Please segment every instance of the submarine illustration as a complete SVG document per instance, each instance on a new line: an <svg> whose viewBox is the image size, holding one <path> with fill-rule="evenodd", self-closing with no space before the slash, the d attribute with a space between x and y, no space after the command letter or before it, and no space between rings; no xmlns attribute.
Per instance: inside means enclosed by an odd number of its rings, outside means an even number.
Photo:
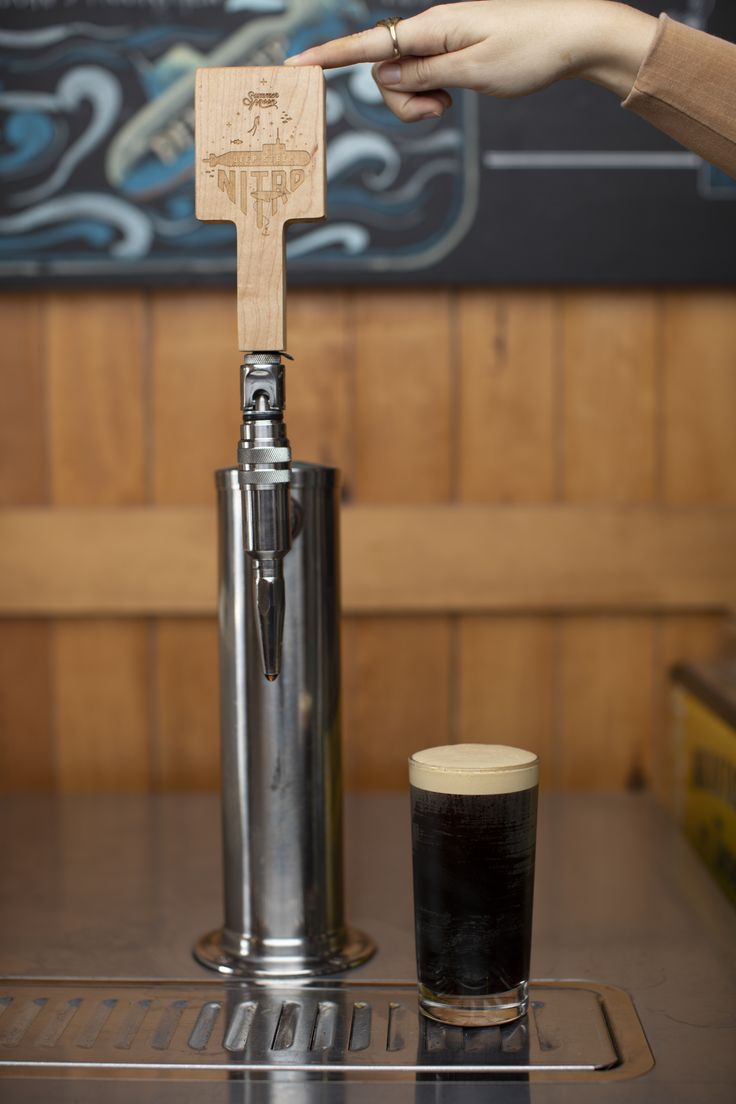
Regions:
<svg viewBox="0 0 736 1104"><path fill-rule="evenodd" d="M211 167L222 165L230 167L279 167L302 166L308 164L311 155L306 151L294 151L288 150L283 142L277 141L272 143L263 143L261 150L233 151L228 151L222 154L210 154L207 161Z"/></svg>
<svg viewBox="0 0 736 1104"><path fill-rule="evenodd" d="M290 150L278 139L273 143L264 142L260 150L229 150L220 154L212 153L203 160L213 169L217 169L216 187L226 194L232 203L240 207L243 214L247 214L249 196L254 200L258 228L264 230L265 209L270 205L272 215L276 214L279 200L286 204L290 195L304 182L304 167L310 162L310 153L302 150ZM265 180L270 174L270 188L265 187Z"/></svg>

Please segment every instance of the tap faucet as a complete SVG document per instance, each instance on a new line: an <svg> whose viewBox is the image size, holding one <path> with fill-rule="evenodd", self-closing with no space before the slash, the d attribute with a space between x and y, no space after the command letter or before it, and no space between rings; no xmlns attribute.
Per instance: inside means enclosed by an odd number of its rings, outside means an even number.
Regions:
<svg viewBox="0 0 736 1104"><path fill-rule="evenodd" d="M237 455L239 483L243 500L243 531L244 549L250 560L255 611L257 609L261 661L265 678L273 682L280 674L285 606L283 559L291 547L290 498L291 452L283 416L285 403L284 368L280 353L256 352L247 355L241 369L241 400L243 418Z"/></svg>

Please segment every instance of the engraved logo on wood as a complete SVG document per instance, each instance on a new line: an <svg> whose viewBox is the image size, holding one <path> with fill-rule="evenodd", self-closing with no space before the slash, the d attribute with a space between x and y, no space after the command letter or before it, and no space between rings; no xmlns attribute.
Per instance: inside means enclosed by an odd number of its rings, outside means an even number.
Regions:
<svg viewBox="0 0 736 1104"><path fill-rule="evenodd" d="M256 92L251 90L243 100L243 104L251 111L255 105L262 108L268 108L277 106L279 97L279 92Z"/></svg>
<svg viewBox="0 0 736 1104"><path fill-rule="evenodd" d="M267 230L266 210L270 206L271 215L277 215L279 200L286 206L289 198L304 182L305 174L304 167L310 162L310 154L304 150L288 150L283 142L278 141L271 143L263 143L260 150L230 151L221 154L211 153L205 161L217 172L216 185L247 217L250 198L252 197L257 226L266 234Z"/></svg>
<svg viewBox="0 0 736 1104"><path fill-rule="evenodd" d="M242 149L230 149L223 152L211 152L203 159L208 168L207 175L213 178L217 188L247 217L254 217L258 231L267 236L270 222L268 215L276 216L280 205L288 206L289 198L305 181L305 169L312 157L307 150L288 148L296 137L293 130L287 134L287 140L282 142L276 118L263 123L262 116L252 109L278 108L279 93L274 91L250 91L239 101L249 110L246 119L226 121L225 126L250 137L250 143L260 140L260 148ZM292 116L281 108L281 125L286 126L292 122ZM243 138L228 136L231 146L243 145Z"/></svg>

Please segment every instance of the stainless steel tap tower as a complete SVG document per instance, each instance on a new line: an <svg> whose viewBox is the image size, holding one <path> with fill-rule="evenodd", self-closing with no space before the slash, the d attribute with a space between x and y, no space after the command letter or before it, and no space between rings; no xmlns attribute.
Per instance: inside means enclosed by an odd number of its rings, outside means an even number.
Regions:
<svg viewBox="0 0 736 1104"><path fill-rule="evenodd" d="M284 231L287 222L323 219L325 212L325 90L321 68L266 67L201 68L195 76L197 217L205 221L234 221L237 236L238 346L246 354L241 369L242 424L235 468L218 472L221 744L225 911L223 928L200 939L193 952L199 961L222 972L247 976L307 976L335 972L365 961L374 949L369 937L346 927L343 908L342 789L340 758L340 626L337 471L292 461L284 419L285 393Z"/></svg>
<svg viewBox="0 0 736 1104"><path fill-rule="evenodd" d="M222 779L222 820L224 851L225 913L223 928L202 938L194 949L198 961L223 972L245 976L311 976L339 971L363 962L375 950L369 937L345 925L343 906L342 797L340 739L339 475L335 469L295 462L290 476L290 551L281 557L284 599L282 670L278 680L264 678L260 637L262 622L258 587L252 582L251 554L244 553L243 536L249 532L249 491L241 487L242 472L235 468L218 471L220 667Z"/></svg>

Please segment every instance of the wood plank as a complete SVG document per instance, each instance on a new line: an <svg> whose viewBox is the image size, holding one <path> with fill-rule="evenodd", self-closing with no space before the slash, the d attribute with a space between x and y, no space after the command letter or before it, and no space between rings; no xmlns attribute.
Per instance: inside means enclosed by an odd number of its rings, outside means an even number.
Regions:
<svg viewBox="0 0 736 1104"><path fill-rule="evenodd" d="M235 465L240 428L239 367L241 359L237 346L235 297L231 292L178 290L154 292L151 305L151 339L153 383L153 501L168 505L211 504L215 502L214 469Z"/></svg>
<svg viewBox="0 0 736 1104"><path fill-rule="evenodd" d="M458 300L458 358L460 367L459 498L467 502L547 502L554 497L556 481L556 444L555 440L557 296L540 292L499 292L489 289L463 289Z"/></svg>
<svg viewBox="0 0 736 1104"><path fill-rule="evenodd" d="M671 505L732 505L736 503L736 433L733 428L736 408L736 292L709 290L689 292L667 292L664 297L664 499Z"/></svg>
<svg viewBox="0 0 736 1104"><path fill-rule="evenodd" d="M40 504L48 500L48 461L45 425L44 369L43 360L43 300L40 294L13 295L5 293L0 299L0 330L3 339L2 394L0 437L0 506Z"/></svg>
<svg viewBox="0 0 736 1104"><path fill-rule="evenodd" d="M287 368L286 379L287 399L286 418L293 457L339 468L342 472L344 493L349 495L352 482L351 397L353 381L353 341L350 294L338 291L327 293L300 289L289 295L288 307L289 327L289 350L295 359Z"/></svg>
<svg viewBox="0 0 736 1104"><path fill-rule="evenodd" d="M721 607L734 601L736 569L736 512L665 511L653 508L579 507L572 506L444 507L365 507L343 513L343 571L345 600L348 609L372 611L536 611Z"/></svg>
<svg viewBox="0 0 736 1104"><path fill-rule="evenodd" d="M149 789L151 780L150 713L150 667L149 628L144 620L131 619L124 621L60 621L54 629L56 741L59 787L62 792L95 791L137 791Z"/></svg>
<svg viewBox="0 0 736 1104"><path fill-rule="evenodd" d="M665 615L656 619L657 667L657 693L654 735L654 753L653 791L666 807L673 807L674 766L675 762L673 700L670 673L673 666L678 663L711 658L717 655L722 645L727 617L722 614Z"/></svg>
<svg viewBox="0 0 736 1104"><path fill-rule="evenodd" d="M53 502L65 506L130 505L146 502L144 407L144 305L141 293L116 290L79 293L53 292L48 299L46 335L50 455L50 483Z"/></svg>
<svg viewBox="0 0 736 1104"><path fill-rule="evenodd" d="M448 619L443 617L372 618L347 619L343 641L344 672L343 687L345 777L347 789L408 789L407 759L412 752L422 748L451 742L450 723L450 637Z"/></svg>
<svg viewBox="0 0 736 1104"><path fill-rule="evenodd" d="M656 400L657 396L657 319L655 294L642 292L578 291L564 295L562 320L563 398L562 454L563 458L563 496L567 501L640 504L655 500L657 486Z"/></svg>
<svg viewBox="0 0 736 1104"><path fill-rule="evenodd" d="M342 518L343 603L346 611L370 613L501 612L718 610L736 605L736 510L548 506L511 506L347 507ZM0 614L206 614L214 611L216 588L215 512L205 508L160 508L79 510L9 509L0 512Z"/></svg>
<svg viewBox="0 0 736 1104"><path fill-rule="evenodd" d="M560 735L559 782L564 789L614 790L623 788L642 789L650 783L652 771L652 733L654 725L654 638L652 621L649 617L591 618L569 617L561 621L560 680Z"/></svg>
<svg viewBox="0 0 736 1104"><path fill-rule="evenodd" d="M52 792L55 784L52 725L50 626L46 620L32 621L0 621L0 793L21 792Z"/></svg>
<svg viewBox="0 0 736 1104"><path fill-rule="evenodd" d="M546 786L555 784L555 716L556 626L554 618L519 617L465 617L460 620L458 661L459 683L457 742L499 743L528 748L540 756L541 783Z"/></svg>
<svg viewBox="0 0 736 1104"><path fill-rule="evenodd" d="M285 349L284 284L285 271L284 236L286 222L320 220L325 216L326 182L325 82L321 67L231 66L225 68L209 67L197 69L195 95L196 127L195 177L197 217L203 221L234 222L237 234L238 346L240 350L279 351Z"/></svg>
<svg viewBox="0 0 736 1104"><path fill-rule="evenodd" d="M451 491L450 360L450 294L443 290L391 290L362 290L355 304L355 331L354 486L355 500L362 503L403 503L412 504L447 501Z"/></svg>
<svg viewBox="0 0 736 1104"><path fill-rule="evenodd" d="M162 618L156 626L156 713L158 736L157 786L164 790L213 790L219 786L218 650L216 622L212 619L175 620Z"/></svg>

